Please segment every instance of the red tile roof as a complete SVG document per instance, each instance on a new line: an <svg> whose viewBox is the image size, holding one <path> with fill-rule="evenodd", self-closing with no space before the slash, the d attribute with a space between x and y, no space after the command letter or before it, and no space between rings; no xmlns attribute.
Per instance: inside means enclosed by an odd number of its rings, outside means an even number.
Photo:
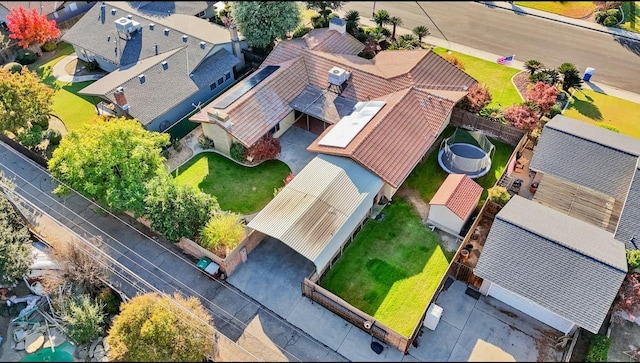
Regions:
<svg viewBox="0 0 640 363"><path fill-rule="evenodd" d="M431 205L444 205L462 219L466 219L468 216L476 207L483 190L483 188L473 180L464 174L449 174L430 202Z"/></svg>

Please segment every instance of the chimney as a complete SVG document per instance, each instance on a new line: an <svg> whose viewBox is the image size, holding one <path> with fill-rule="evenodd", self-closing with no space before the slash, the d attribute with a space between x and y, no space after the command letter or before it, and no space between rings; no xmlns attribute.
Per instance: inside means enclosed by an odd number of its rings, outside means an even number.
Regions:
<svg viewBox="0 0 640 363"><path fill-rule="evenodd" d="M344 35L346 32L346 21L337 17L335 17L330 20L329 25L329 30L335 30L339 32L340 34Z"/></svg>
<svg viewBox="0 0 640 363"><path fill-rule="evenodd" d="M126 113L128 113L129 106L125 96L123 87L118 87L114 93L113 92L116 102L116 104Z"/></svg>
<svg viewBox="0 0 640 363"><path fill-rule="evenodd" d="M105 23L106 15L106 6L103 2L100 6L100 19L103 24Z"/></svg>
<svg viewBox="0 0 640 363"><path fill-rule="evenodd" d="M242 52L241 45L237 30L236 25L232 23L228 28L230 33L230 37L232 42L232 47L234 56L240 60L240 63L233 68L237 67L236 70L244 67L245 63L244 55Z"/></svg>

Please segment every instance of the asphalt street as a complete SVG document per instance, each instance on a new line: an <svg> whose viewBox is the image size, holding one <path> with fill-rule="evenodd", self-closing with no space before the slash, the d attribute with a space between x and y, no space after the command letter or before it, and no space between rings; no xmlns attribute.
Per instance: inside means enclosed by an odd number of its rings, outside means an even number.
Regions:
<svg viewBox="0 0 640 363"><path fill-rule="evenodd" d="M374 10L386 9L392 16L399 16L403 21L402 27L411 29L419 25L426 25L430 30L432 36L492 53L507 55L515 54L517 59L521 61L536 59L551 67L556 67L565 62L574 63L582 72L587 67L594 67L596 71L592 80L640 94L640 42L614 36L595 31L523 14L518 15L512 11L498 8L493 8L474 2L390 2L347 2L341 10L357 10L363 18L369 18Z"/></svg>

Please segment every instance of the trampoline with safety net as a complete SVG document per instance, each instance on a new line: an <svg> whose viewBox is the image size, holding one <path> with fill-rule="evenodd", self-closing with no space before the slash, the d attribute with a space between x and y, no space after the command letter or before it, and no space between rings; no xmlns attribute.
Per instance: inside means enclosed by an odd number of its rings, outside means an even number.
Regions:
<svg viewBox="0 0 640 363"><path fill-rule="evenodd" d="M483 133L479 131L472 131L456 128L453 134L442 141L438 155L438 162L441 168L448 173L465 174L471 178L477 178L486 175L491 168L491 164L495 149L495 147Z"/></svg>

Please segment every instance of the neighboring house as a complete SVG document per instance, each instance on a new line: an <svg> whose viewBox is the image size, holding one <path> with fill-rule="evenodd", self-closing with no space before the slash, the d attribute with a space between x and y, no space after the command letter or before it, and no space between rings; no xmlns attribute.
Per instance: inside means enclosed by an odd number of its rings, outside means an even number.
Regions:
<svg viewBox="0 0 640 363"><path fill-rule="evenodd" d="M86 14L63 36L63 40L72 44L79 59L88 62L94 61L109 74L79 91L80 94L96 96L114 104L118 114L134 117L147 129L153 131L164 131L235 81L234 67L241 68L244 64L241 48L246 48L246 43L238 38L235 29L228 29L195 16L213 6L205 2L106 2L95 6Z"/></svg>
<svg viewBox="0 0 640 363"><path fill-rule="evenodd" d="M234 142L250 147L269 131L277 138L296 122L321 135L307 150L314 152L349 157L385 181L383 196L390 199L448 123L453 106L466 94L466 90L477 81L436 54L427 50L395 51L383 51L370 60L356 56L365 48L363 44L346 32L343 22L331 22L329 28L315 29L301 38L280 42L254 74L231 89L189 120L202 123L205 135L213 140L215 149L227 153Z"/></svg>
<svg viewBox="0 0 640 363"><path fill-rule="evenodd" d="M611 233L536 202L515 195L495 217L474 273L484 279L480 291L498 299L566 334L570 333L578 326L597 334L605 319L627 272L627 265L624 244L614 239Z"/></svg>
<svg viewBox="0 0 640 363"><path fill-rule="evenodd" d="M533 200L558 210L613 233L614 237L625 244L627 248L637 249L640 242L640 177L640 140L588 124L584 122L558 115L545 125L530 164L530 169L543 174Z"/></svg>
<svg viewBox="0 0 640 363"><path fill-rule="evenodd" d="M399 51L383 51L371 60L357 57L365 46L345 31L345 22L332 21L329 28L315 29L301 38L280 42L256 72L192 116L190 120L202 123L204 134L212 140L216 149L228 154L232 143L239 143L249 148L269 132L278 138L294 123L320 136L308 147L309 151L320 153L246 226L280 240L314 263L318 274L322 274L342 252L344 246L370 215L376 204L383 204L390 199L448 124L453 107L477 81L429 50Z"/></svg>
<svg viewBox="0 0 640 363"><path fill-rule="evenodd" d="M59 24L76 16L88 11L97 2L93 1L0 1L0 23L4 22L7 23L8 21L6 17L10 12L11 8L18 7L22 7L27 10L36 9L40 15L46 15L49 20L54 20Z"/></svg>
<svg viewBox="0 0 640 363"><path fill-rule="evenodd" d="M427 222L445 231L458 235L469 218L477 206L484 188L464 174L449 174L429 203L429 210Z"/></svg>

